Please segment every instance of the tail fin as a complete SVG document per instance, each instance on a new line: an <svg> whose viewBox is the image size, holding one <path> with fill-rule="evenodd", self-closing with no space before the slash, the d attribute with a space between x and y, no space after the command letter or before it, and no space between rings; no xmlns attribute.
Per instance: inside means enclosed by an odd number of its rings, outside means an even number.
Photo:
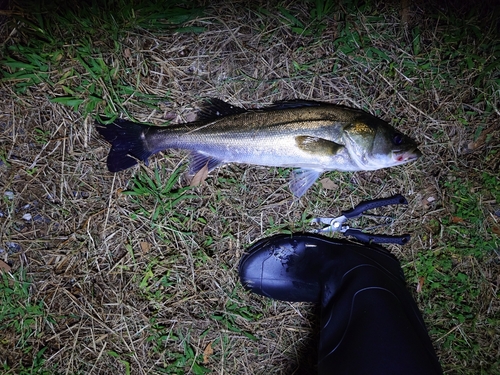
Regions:
<svg viewBox="0 0 500 375"><path fill-rule="evenodd" d="M150 126L119 119L113 123L108 125L96 123L96 127L101 136L105 138L112 145L107 160L107 166L110 172L117 172L131 167L137 164L139 159L147 164L147 160L154 152L148 148L145 136L149 127Z"/></svg>

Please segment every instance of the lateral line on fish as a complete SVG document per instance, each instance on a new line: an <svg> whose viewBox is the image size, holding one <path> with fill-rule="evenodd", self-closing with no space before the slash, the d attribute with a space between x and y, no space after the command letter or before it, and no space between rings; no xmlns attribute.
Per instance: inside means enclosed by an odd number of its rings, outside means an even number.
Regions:
<svg viewBox="0 0 500 375"><path fill-rule="evenodd" d="M267 126L269 127L276 128L280 126L284 126L291 123L295 124L295 125L304 123L317 122L327 122L323 119L315 119L307 120L303 119L305 120L288 121L278 122L272 124L272 126ZM191 134L198 131L202 130L210 126L212 126L224 118L232 116L236 116L234 115L228 115L204 125L200 125L198 128L189 130L184 133L184 135ZM307 128L306 128L304 132L304 134L308 133ZM165 127L166 130L169 127ZM181 124L183 123L179 124L177 125L183 125ZM257 111L253 111L251 112L255 112ZM190 123L185 123L188 124Z"/></svg>
<svg viewBox="0 0 500 375"><path fill-rule="evenodd" d="M216 123L218 120L217 121L213 121L207 124L201 126L195 129L190 130L183 134L191 134L200 130L205 129L205 128L210 126ZM222 120L222 117L221 118Z"/></svg>

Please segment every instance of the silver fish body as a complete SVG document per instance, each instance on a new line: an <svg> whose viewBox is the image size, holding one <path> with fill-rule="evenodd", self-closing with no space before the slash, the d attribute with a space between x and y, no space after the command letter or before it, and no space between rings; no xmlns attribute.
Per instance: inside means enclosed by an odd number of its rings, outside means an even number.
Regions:
<svg viewBox="0 0 500 375"><path fill-rule="evenodd" d="M292 192L298 197L302 196L323 172L328 170L349 171L372 170L403 164L418 158L421 154L413 140L399 132L384 121L360 110L327 103L298 100L278 103L271 107L258 110L246 110L213 98L200 112L198 120L194 122L162 127L152 126L121 120L106 126L98 124L97 130L112 144L107 163L111 172L123 170L137 163L137 159L145 161L153 154L170 148L190 150L192 156L190 172L195 173L207 164L209 170L223 164L232 162L258 165L299 168L293 172L290 187Z"/></svg>

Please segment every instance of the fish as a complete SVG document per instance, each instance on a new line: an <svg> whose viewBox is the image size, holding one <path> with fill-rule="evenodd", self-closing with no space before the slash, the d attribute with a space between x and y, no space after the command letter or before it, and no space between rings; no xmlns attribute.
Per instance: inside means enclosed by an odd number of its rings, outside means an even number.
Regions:
<svg viewBox="0 0 500 375"><path fill-rule="evenodd" d="M422 155L415 141L394 128L385 121L362 110L324 102L298 99L278 102L260 109L246 109L214 98L208 100L201 106L195 121L164 126L156 126L119 119L107 125L96 122L97 132L112 145L107 158L107 166L110 172L118 172L129 168L141 161L147 165L150 156L168 149L182 149L190 152L189 174L195 174L203 168L208 168L209 172L223 164L236 163L274 167L285 167L296 168L292 171L289 185L290 191L298 198L304 195L324 171L371 171L401 165L415 160Z"/></svg>

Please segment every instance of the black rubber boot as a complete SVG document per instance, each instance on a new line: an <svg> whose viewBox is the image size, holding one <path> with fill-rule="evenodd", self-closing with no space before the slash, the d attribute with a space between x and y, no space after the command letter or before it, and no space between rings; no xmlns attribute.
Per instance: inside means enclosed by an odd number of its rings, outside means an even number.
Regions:
<svg viewBox="0 0 500 375"><path fill-rule="evenodd" d="M318 368L319 374L382 374L386 375L393 374L443 374L420 313L406 286L403 273L398 260L383 248L370 245L360 245L309 234L292 235L279 235L260 241L252 246L242 259L239 268L241 282L248 289L258 294L278 300L312 302L319 303L321 308L321 324Z"/></svg>

